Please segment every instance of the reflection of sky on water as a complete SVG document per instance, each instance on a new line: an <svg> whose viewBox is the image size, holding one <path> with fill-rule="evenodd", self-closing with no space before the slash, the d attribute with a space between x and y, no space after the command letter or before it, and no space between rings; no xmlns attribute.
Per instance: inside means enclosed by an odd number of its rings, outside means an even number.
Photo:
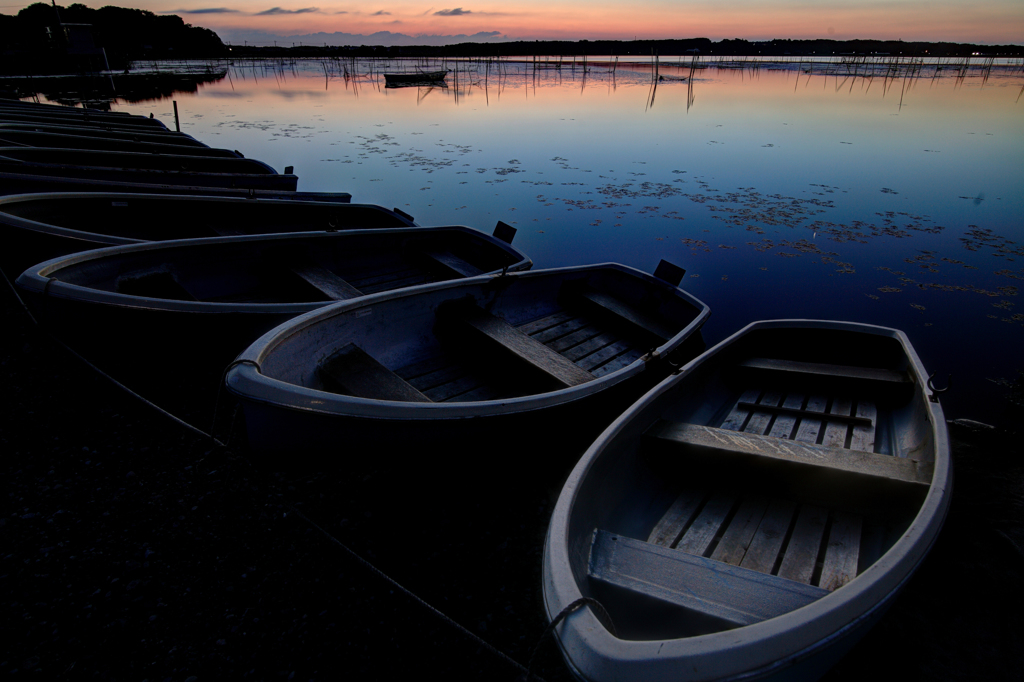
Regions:
<svg viewBox="0 0 1024 682"><path fill-rule="evenodd" d="M231 78L179 98L183 129L214 146L236 148L275 167L294 166L303 191L351 191L354 200L401 207L423 224L464 224L488 231L501 219L520 229L516 242L541 267L614 260L649 271L664 257L689 270L683 285L713 307L704 335L712 343L751 320L778 317L840 318L898 327L907 332L930 370L956 377L945 402L951 415L996 422L1005 389L993 381L1013 380L1024 367L1024 300L1017 293L1024 285L1024 138L1021 70L983 78L856 79L783 70L698 70L689 110L687 82L660 81L652 108L650 73L593 68L584 86L581 68L530 72L512 64L459 76L459 89L386 89L369 77L347 82L315 64L281 71L234 69ZM123 108L173 121L168 101ZM663 75L688 75L688 69L664 66Z"/></svg>

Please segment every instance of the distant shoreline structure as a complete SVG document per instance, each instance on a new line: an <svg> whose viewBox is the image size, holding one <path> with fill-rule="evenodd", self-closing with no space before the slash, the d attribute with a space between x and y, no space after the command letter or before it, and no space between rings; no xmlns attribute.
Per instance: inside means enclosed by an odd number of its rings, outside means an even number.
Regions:
<svg viewBox="0 0 1024 682"><path fill-rule="evenodd" d="M1024 45L985 45L968 43L868 40L804 40L776 39L765 41L750 41L739 39L712 40L704 38L616 41L610 40L474 42L440 45L335 45L294 42L289 46L281 39L276 45L226 44L232 57L285 55L299 56L406 57L519 57L537 55L565 56L582 55L639 56L691 56L798 57L845 56L940 57L1024 57Z"/></svg>

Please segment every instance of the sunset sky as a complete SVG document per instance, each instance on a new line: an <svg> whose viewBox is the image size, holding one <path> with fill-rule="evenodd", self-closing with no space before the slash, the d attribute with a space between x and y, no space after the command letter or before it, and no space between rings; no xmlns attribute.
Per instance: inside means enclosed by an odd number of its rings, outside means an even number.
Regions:
<svg viewBox="0 0 1024 682"><path fill-rule="evenodd" d="M468 40L601 39L619 40L698 37L760 39L782 38L891 39L999 44L1024 42L1024 1L1020 0L788 0L642 0L627 2L604 0L518 0L514 3L500 0L460 0L461 5L434 5L406 0L373 0L376 4L310 0L272 0L264 4L231 0L149 0L99 2L86 0L85 5L97 8L109 3L178 15L189 23L213 29L226 42L295 42L343 44L385 44L403 41L400 37L436 37L442 42L460 42ZM2 6L1 12L13 14L27 4ZM348 36L323 36L337 32Z"/></svg>

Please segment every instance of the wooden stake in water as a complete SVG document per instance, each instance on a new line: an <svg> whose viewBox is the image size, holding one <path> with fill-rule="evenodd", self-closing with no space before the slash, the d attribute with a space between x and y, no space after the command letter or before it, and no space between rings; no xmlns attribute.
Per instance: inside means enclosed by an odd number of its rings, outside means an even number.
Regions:
<svg viewBox="0 0 1024 682"><path fill-rule="evenodd" d="M178 112L177 104L176 99L173 103L173 106L175 122L176 132L180 132L180 128Z"/></svg>

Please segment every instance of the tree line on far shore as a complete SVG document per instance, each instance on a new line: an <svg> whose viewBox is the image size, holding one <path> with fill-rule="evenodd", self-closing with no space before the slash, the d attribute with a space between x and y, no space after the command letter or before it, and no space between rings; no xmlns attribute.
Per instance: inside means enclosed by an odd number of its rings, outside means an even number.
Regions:
<svg viewBox="0 0 1024 682"><path fill-rule="evenodd" d="M157 15L150 11L109 6L93 9L78 3L65 7L39 2L26 7L15 15L0 14L0 53L9 68L21 63L29 63L39 68L50 63L58 64L69 56L86 57L92 52L105 52L110 68L122 68L137 59L177 59L222 57L227 54L227 49L214 31L188 24L176 15Z"/></svg>
<svg viewBox="0 0 1024 682"><path fill-rule="evenodd" d="M616 41L611 40L549 41L518 41L483 43L464 43L442 46L326 46L304 45L290 47L229 45L232 57L301 57L305 56L396 57L482 57L583 56L688 57L694 55L720 57L805 57L846 55L869 56L961 58L975 56L1024 57L1024 45L985 45L942 42L938 43L870 40L801 40L779 39L767 41L749 41L742 39L724 39L716 42L706 38Z"/></svg>

